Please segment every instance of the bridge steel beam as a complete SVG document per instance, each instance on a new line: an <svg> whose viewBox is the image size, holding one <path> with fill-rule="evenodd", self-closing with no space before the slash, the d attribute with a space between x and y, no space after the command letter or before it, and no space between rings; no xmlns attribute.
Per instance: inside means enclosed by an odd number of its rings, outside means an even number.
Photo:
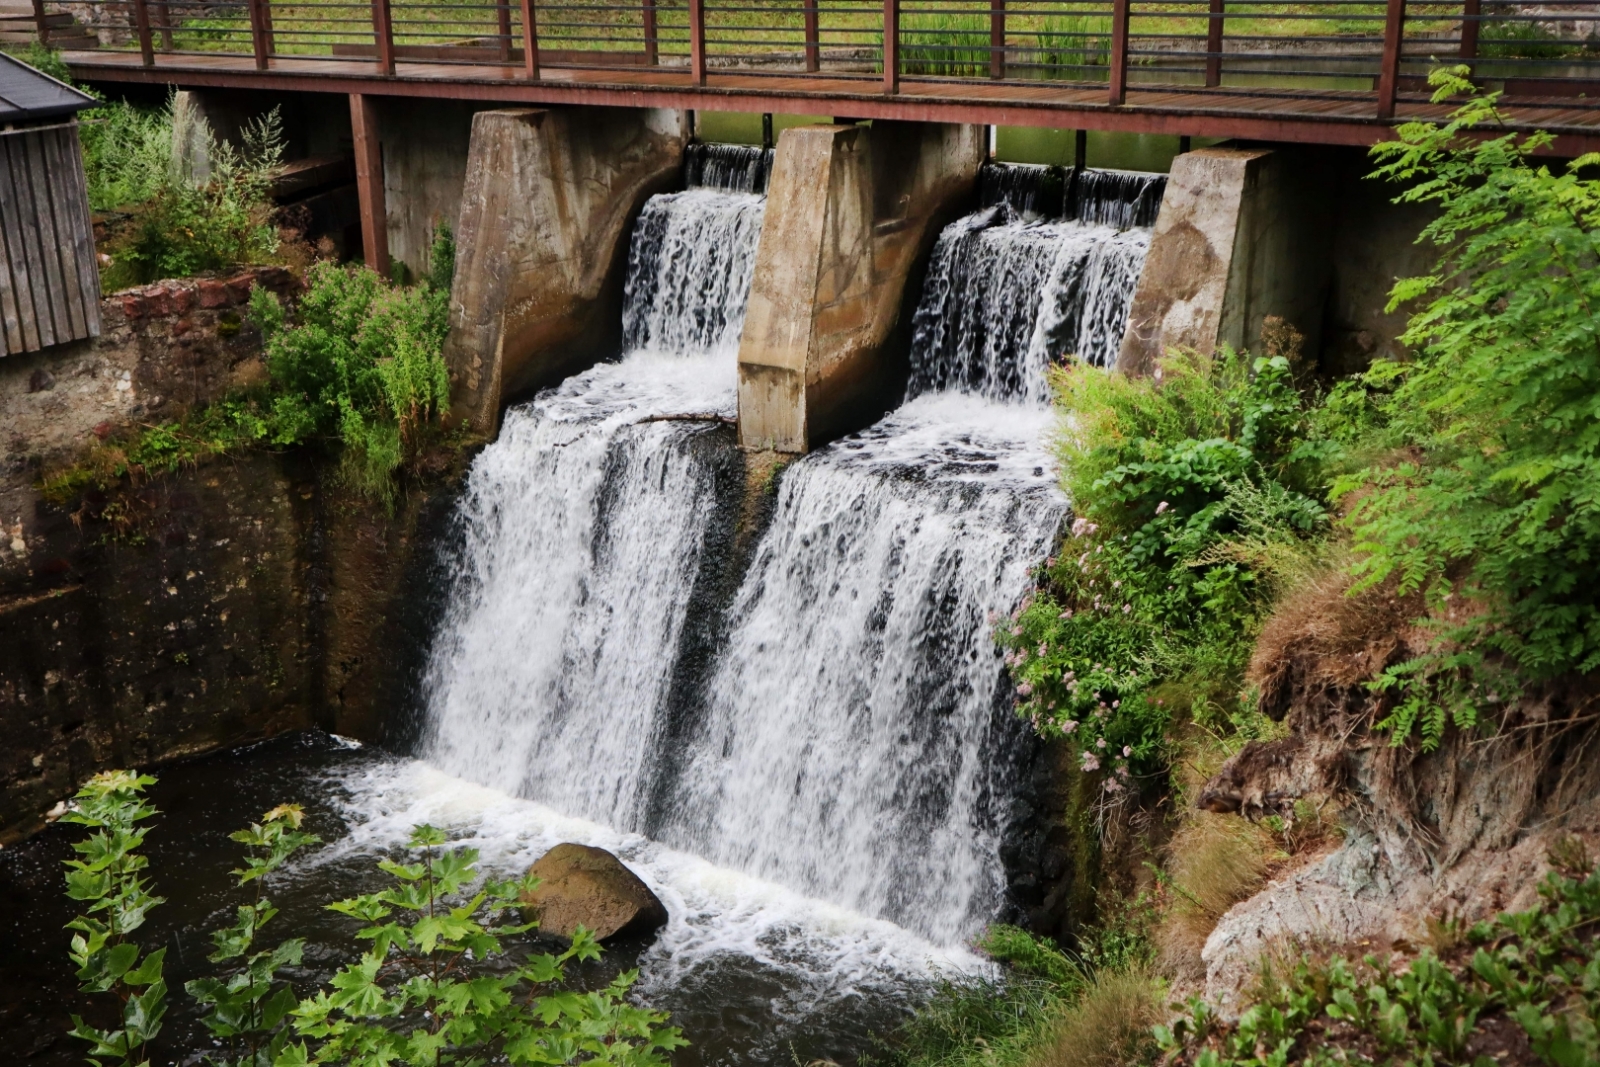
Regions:
<svg viewBox="0 0 1600 1067"><path fill-rule="evenodd" d="M1208 107L1171 106L1160 101L1171 93L1130 88L1122 106L1109 105L1104 91L1062 89L1056 98L991 101L961 97L957 84L901 80L897 94L884 94L881 79L835 80L817 91L797 92L781 88L718 84L719 75L711 74L705 87L691 87L687 76L677 85L612 84L556 78L550 69L540 81L526 81L518 70L490 80L447 75L406 76L403 61L399 77L307 70L275 57L271 71L255 71L244 56L239 70L185 64L181 58L160 57L155 67L139 67L137 55L113 62L91 53L65 55L74 78L94 84L126 83L197 88L263 89L286 92L356 94L400 98L443 98L488 102L506 106L568 105L799 114L844 114L863 119L1077 129L1290 143L1365 146L1394 138L1394 126L1413 117L1402 112L1390 120L1314 114L1275 113L1228 107L1229 89L1208 89ZM1557 138L1545 154L1568 158L1600 149L1600 128L1563 126L1544 114L1538 124Z"/></svg>

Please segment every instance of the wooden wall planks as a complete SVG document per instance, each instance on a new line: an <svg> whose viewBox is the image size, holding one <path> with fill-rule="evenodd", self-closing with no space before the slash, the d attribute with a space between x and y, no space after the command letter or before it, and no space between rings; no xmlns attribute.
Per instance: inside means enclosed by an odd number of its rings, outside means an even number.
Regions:
<svg viewBox="0 0 1600 1067"><path fill-rule="evenodd" d="M35 350L100 334L98 270L76 123L63 124L0 131L0 356Z"/></svg>

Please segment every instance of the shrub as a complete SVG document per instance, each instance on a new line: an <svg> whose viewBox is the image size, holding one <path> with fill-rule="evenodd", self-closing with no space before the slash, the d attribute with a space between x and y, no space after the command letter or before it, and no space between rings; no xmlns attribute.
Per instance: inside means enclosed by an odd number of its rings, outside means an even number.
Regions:
<svg viewBox="0 0 1600 1067"><path fill-rule="evenodd" d="M1433 73L1437 99L1469 97L1445 124L1410 123L1375 151L1383 178L1407 184L1400 201L1434 205L1440 213L1421 236L1441 250L1436 272L1397 284L1390 302L1425 301L1404 336L1415 358L1378 360L1364 378L1356 402L1370 403L1396 453L1341 480L1337 492L1351 504L1347 525L1359 554L1356 591L1392 581L1400 594L1424 593L1439 638L1434 652L1389 669L1378 685L1397 694L1394 711L1383 723L1397 744L1419 730L1425 748L1436 746L1448 720L1470 726L1488 704L1512 698L1522 685L1600 668L1600 605L1592 591L1600 551L1600 411L1592 401L1600 385L1600 350L1594 341L1594 309L1600 302L1596 242L1600 229L1600 180L1579 177L1600 155L1584 156L1557 173L1533 156L1553 140L1547 134L1477 138L1470 131L1499 123L1494 94L1479 95L1458 68Z"/></svg>
<svg viewBox="0 0 1600 1067"><path fill-rule="evenodd" d="M686 1043L664 1014L632 1006L624 1000L637 972L626 972L601 991L581 992L561 988L566 961L597 958L601 951L591 932L578 928L566 952L514 959L501 938L527 931L536 924L503 921L538 879L494 882L479 875L474 850L447 848L445 835L433 827L417 826L408 845L420 862L379 861L396 882L390 889L329 904L329 909L366 923L356 936L372 946L336 972L328 988L300 999L277 973L300 963L303 941L291 937L271 949L255 950L258 933L278 914L261 889L261 880L318 839L300 831L301 809L285 804L231 838L249 848L237 877L240 887L255 883L254 900L238 906L236 923L213 932L211 962L226 965L219 974L186 983L219 1047L201 1054L216 1067L306 1067L327 1062L352 1067L501 1063L514 1067L599 1062L625 1067L665 1067L668 1053ZM83 858L67 861L67 895L90 906L74 921L71 954L86 992L113 994L122 1010L118 1029L101 1030L75 1017L73 1035L89 1042L91 1064L145 1067L165 1011L164 946L144 954L133 936L162 899L151 894L143 873L149 862L137 852L147 832L135 825L158 813L141 795L156 779L112 770L95 776L80 790L64 819L95 830L73 848Z"/></svg>
<svg viewBox="0 0 1600 1067"><path fill-rule="evenodd" d="M1228 350L1217 354L1171 353L1146 380L1079 365L1058 372L1055 383L1064 426L1059 449L1063 482L1078 514L1067 539L1041 571L1039 588L999 630L1019 697L1018 708L1042 734L1074 738L1084 772L1104 772L1107 794L1124 791L1134 775L1161 767L1168 724L1177 709L1227 724L1245 713L1237 698L1260 619L1284 584L1308 568L1329 525L1319 482L1324 449L1295 386L1290 358L1282 353L1257 359Z"/></svg>
<svg viewBox="0 0 1600 1067"><path fill-rule="evenodd" d="M1160 983L1145 970L1099 973L1076 1001L1063 1011L1049 1028L1045 1042L1026 1060L1030 1067L1120 1067L1144 1061L1155 1044L1151 1030L1165 1014Z"/></svg>

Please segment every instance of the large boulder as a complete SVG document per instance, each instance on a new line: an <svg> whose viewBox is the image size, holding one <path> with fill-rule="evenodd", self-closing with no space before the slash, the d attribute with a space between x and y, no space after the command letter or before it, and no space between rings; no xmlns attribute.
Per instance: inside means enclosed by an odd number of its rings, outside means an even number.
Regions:
<svg viewBox="0 0 1600 1067"><path fill-rule="evenodd" d="M554 847L532 865L528 872L541 880L537 888L522 898L530 917L538 920L541 932L569 939L578 925L593 931L601 941L622 934L649 934L667 923L668 912L652 891L616 857L603 849L565 842Z"/></svg>

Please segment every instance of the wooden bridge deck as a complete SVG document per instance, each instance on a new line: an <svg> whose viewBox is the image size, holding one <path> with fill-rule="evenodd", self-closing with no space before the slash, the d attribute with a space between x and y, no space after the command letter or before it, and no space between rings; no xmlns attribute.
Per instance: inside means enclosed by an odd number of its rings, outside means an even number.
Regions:
<svg viewBox="0 0 1600 1067"><path fill-rule="evenodd" d="M894 93L886 93L881 77L709 69L697 86L686 68L591 68L543 66L537 79L528 79L519 66L394 60L394 73L385 73L376 59L274 56L261 71L250 55L158 53L148 65L138 52L103 49L62 53L75 78L90 82L268 89L396 97L437 97L521 104L578 104L815 114L866 119L897 119L1085 129L1307 143L1365 145L1387 138L1398 122L1440 118L1449 109L1429 103L1422 93L1398 93L1393 118L1380 120L1377 91L1128 85L1124 104L1111 105L1105 86L1074 86L1048 82L904 77ZM1558 136L1554 151L1562 156L1600 150L1600 102L1568 96L1507 99L1504 112L1514 129L1545 129Z"/></svg>

